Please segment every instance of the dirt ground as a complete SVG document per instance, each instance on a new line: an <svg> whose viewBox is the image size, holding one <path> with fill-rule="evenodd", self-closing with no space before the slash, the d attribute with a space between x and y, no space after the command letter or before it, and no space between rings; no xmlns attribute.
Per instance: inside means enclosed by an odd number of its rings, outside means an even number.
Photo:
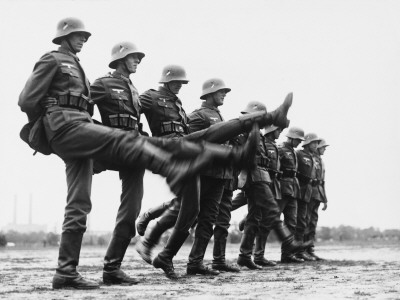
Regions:
<svg viewBox="0 0 400 300"><path fill-rule="evenodd" d="M222 273L217 276L187 276L185 272L186 260L191 246L186 244L175 259L175 267L181 276L179 281L168 280L159 269L155 269L142 261L132 246L128 249L123 268L130 275L140 279L141 283L134 286L102 286L97 290L88 291L66 290L51 290L51 283L58 252L57 248L47 248L31 250L4 249L0 250L0 299L117 299L121 300L132 299L281 299L400 299L400 243L364 245L344 244L318 244L317 249L320 256L326 258L326 261L297 264L279 264L275 267L256 271L244 269L239 273ZM100 282L102 273L102 259L106 248L83 247L82 251L79 271L85 276ZM278 244L268 244L267 258L278 261L280 257ZM232 264L236 261L239 244L230 244L227 250L227 258ZM210 244L205 259L205 263L210 263L212 256L212 244ZM157 252L162 248L156 248Z"/></svg>

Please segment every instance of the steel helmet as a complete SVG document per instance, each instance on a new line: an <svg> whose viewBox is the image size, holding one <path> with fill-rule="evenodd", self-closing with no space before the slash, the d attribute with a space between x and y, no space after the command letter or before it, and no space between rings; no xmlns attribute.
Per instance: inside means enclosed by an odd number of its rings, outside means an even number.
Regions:
<svg viewBox="0 0 400 300"><path fill-rule="evenodd" d="M299 139L303 141L304 141L304 130L298 127L290 127L286 136L293 139Z"/></svg>
<svg viewBox="0 0 400 300"><path fill-rule="evenodd" d="M82 21L79 19L73 17L70 17L60 20L57 26L56 34L53 40L51 41L55 44L60 45L63 38L64 38L70 34L76 32L81 32L85 34L87 39L91 36L90 32L86 31L85 27Z"/></svg>
<svg viewBox="0 0 400 300"><path fill-rule="evenodd" d="M303 143L303 147L304 146L314 141L318 141L319 142L320 140L317 135L318 134L313 133L309 133L305 135L305 139Z"/></svg>
<svg viewBox="0 0 400 300"><path fill-rule="evenodd" d="M319 148L330 146L326 143L325 139L323 139L321 138L319 143L317 147L318 148Z"/></svg>
<svg viewBox="0 0 400 300"><path fill-rule="evenodd" d="M247 105L245 109L242 111L241 112L242 114L249 113L253 113L259 111L265 111L266 113L267 109L266 106L262 103L258 101L250 101Z"/></svg>
<svg viewBox="0 0 400 300"><path fill-rule="evenodd" d="M182 67L178 65L168 65L163 69L162 73L161 78L158 83L167 83L173 81L179 81L185 84L187 84L189 81L186 76L186 72L183 67Z"/></svg>
<svg viewBox="0 0 400 300"><path fill-rule="evenodd" d="M127 41L122 42L118 43L112 48L111 53L111 60L109 64L109 68L116 69L117 67L117 61L126 57L127 55L136 53L137 54L140 61L139 60L139 64L145 55L144 53L139 51L135 44L132 43Z"/></svg>
<svg viewBox="0 0 400 300"><path fill-rule="evenodd" d="M278 129L279 127L274 125L271 125L264 127L264 134L267 134L272 132Z"/></svg>
<svg viewBox="0 0 400 300"><path fill-rule="evenodd" d="M226 92L230 92L231 90L230 88L226 87L226 86L223 80L218 78L207 79L203 84L201 97L199 98L205 100L207 95L214 93L220 90L226 90Z"/></svg>

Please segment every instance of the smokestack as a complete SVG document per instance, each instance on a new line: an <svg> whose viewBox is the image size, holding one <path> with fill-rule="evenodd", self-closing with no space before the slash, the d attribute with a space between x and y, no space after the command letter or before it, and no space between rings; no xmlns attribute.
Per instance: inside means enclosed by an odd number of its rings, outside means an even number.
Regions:
<svg viewBox="0 0 400 300"><path fill-rule="evenodd" d="M17 224L17 195L14 195L14 213L13 220L13 224Z"/></svg>
<svg viewBox="0 0 400 300"><path fill-rule="evenodd" d="M29 205L29 223L27 224L32 225L32 194L30 194Z"/></svg>

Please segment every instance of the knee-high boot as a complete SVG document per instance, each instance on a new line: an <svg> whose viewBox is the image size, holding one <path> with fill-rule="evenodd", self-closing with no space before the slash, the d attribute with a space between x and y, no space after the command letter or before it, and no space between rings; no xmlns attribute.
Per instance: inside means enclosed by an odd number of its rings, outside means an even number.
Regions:
<svg viewBox="0 0 400 300"><path fill-rule="evenodd" d="M209 239L205 238L195 238L191 251L189 255L189 261L187 265L187 274L190 275L194 275L198 274L205 275L218 275L219 273L220 272L207 268L209 267L204 266L203 261L204 255L209 242Z"/></svg>
<svg viewBox="0 0 400 300"><path fill-rule="evenodd" d="M276 263L268 260L264 257L266 245L269 233L269 232L265 233L258 233L256 236L254 254L254 263L261 266L276 266Z"/></svg>
<svg viewBox="0 0 400 300"><path fill-rule="evenodd" d="M158 206L151 208L147 211L143 213L137 222L136 227L137 231L140 236L143 236L150 221L159 217L164 213L175 199L172 200L167 202L165 202Z"/></svg>
<svg viewBox="0 0 400 300"><path fill-rule="evenodd" d="M262 128L268 125L275 125L282 128L288 127L290 122L287 118L287 114L293 100L293 94L289 93L286 97L283 103L275 110L271 112L261 111L259 112L246 114L241 116L237 119L233 119L225 122L220 122L211 126L205 130L198 131L190 134L191 140L197 140L201 139L215 143L222 143L237 136L242 133L250 131L254 123L257 123L260 128Z"/></svg>
<svg viewBox="0 0 400 300"><path fill-rule="evenodd" d="M175 272L172 260L182 246L186 239L189 234L188 232L184 232L174 229L164 249L158 255L153 261L153 266L156 268L161 268L165 273L168 278L173 279L178 279L178 275Z"/></svg>
<svg viewBox="0 0 400 300"><path fill-rule="evenodd" d="M139 281L136 279L129 276L123 271L120 269L122 261L124 257L131 240L127 238L123 238L116 236L112 236L106 254L104 258L103 277L103 282L108 285L115 284L125 284L130 285L137 284Z"/></svg>
<svg viewBox="0 0 400 300"><path fill-rule="evenodd" d="M251 258L254 242L255 237L255 233L253 232L248 231L243 234L241 241L240 249L240 253L236 263L240 266L245 266L248 268L254 270L261 269L263 268L255 264L254 263Z"/></svg>
<svg viewBox="0 0 400 300"><path fill-rule="evenodd" d="M224 234L225 235L217 236L214 231L214 240L213 255L212 268L215 270L229 272L240 272L240 269L234 265L228 264L226 262L225 256L227 240L227 236Z"/></svg>
<svg viewBox="0 0 400 300"><path fill-rule="evenodd" d="M143 260L149 264L152 264L152 251L157 244L158 244L161 237L164 232L173 227L176 221L177 216L168 210L164 214L150 231L147 231L145 236L141 240L137 242L136 246L136 250Z"/></svg>
<svg viewBox="0 0 400 300"><path fill-rule="evenodd" d="M99 284L93 281L87 280L82 277L77 271L77 267L79 263L79 259L83 235L83 233L75 232L62 232L61 239L59 249L58 266L56 270L56 273L53 278L52 285L53 289L73 288L80 289L94 289L99 288Z"/></svg>

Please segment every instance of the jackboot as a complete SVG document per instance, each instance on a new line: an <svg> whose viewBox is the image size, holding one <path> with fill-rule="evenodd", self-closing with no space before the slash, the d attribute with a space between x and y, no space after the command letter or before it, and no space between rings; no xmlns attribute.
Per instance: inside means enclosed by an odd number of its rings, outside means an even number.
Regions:
<svg viewBox="0 0 400 300"><path fill-rule="evenodd" d="M178 275L175 272L172 260L182 246L190 232L184 232L174 229L171 234L164 249L155 257L152 264L156 268L161 268L165 273L167 277L174 280L178 279Z"/></svg>
<svg viewBox="0 0 400 300"><path fill-rule="evenodd" d="M157 174L164 176L172 192L179 195L184 187L185 181L195 176L212 163L213 156L207 151L203 151L194 158L186 159L178 159L172 154L163 150L149 142L143 141L141 148L141 157L143 162L145 162L145 167Z"/></svg>
<svg viewBox="0 0 400 300"><path fill-rule="evenodd" d="M125 255L127 249L130 243L130 238L123 238L115 236L112 236L111 240L109 245L104 259L103 276L103 283L109 285L118 284L129 285L133 285L139 283L139 280L136 279L129 276L124 272L120 269L122 261Z"/></svg>
<svg viewBox="0 0 400 300"><path fill-rule="evenodd" d="M171 201L167 202L165 202L158 206L152 208L142 214L136 224L136 229L139 235L142 236L144 235L147 227L150 221L155 219L161 216L168 208L171 203Z"/></svg>
<svg viewBox="0 0 400 300"><path fill-rule="evenodd" d="M295 240L294 236L287 227L282 221L280 221L274 226L273 230L274 229L279 239L282 243L282 251L286 253L295 253L299 252L303 250L302 243L296 240Z"/></svg>
<svg viewBox="0 0 400 300"><path fill-rule="evenodd" d="M212 269L220 271L231 272L240 272L239 268L233 265L226 263L225 256L227 238L226 236L222 236L218 238L217 239L214 234L214 243L213 254Z"/></svg>
<svg viewBox="0 0 400 300"><path fill-rule="evenodd" d="M281 263L303 263L304 261L303 259L299 258L297 258L295 254L289 253L282 253L281 256Z"/></svg>
<svg viewBox="0 0 400 300"><path fill-rule="evenodd" d="M255 236L254 234L250 233L244 233L242 237L240 248L240 253L237 262L238 265L243 267L244 266L248 268L253 270L257 270L262 269L262 267L255 264L254 263L251 258Z"/></svg>
<svg viewBox="0 0 400 300"><path fill-rule="evenodd" d="M250 130L250 129L254 123L258 124L260 128L262 128L268 125L274 125L283 128L287 128L291 122L287 118L287 114L289 109L292 104L293 98L293 94L289 93L286 97L284 101L275 111L269 112L263 111L245 114L239 117L242 127L246 131Z"/></svg>
<svg viewBox="0 0 400 300"><path fill-rule="evenodd" d="M189 255L189 261L187 265L187 274L190 275L194 275L198 274L205 275L218 275L219 273L220 272L210 269L203 264L203 259L208 245L209 239L203 238L195 238L191 251Z"/></svg>
<svg viewBox="0 0 400 300"><path fill-rule="evenodd" d="M277 265L274 261L270 261L268 260L264 257L265 249L268 237L269 234L257 234L256 237L255 241L254 258L254 263L260 266L265 266L272 267Z"/></svg>
<svg viewBox="0 0 400 300"><path fill-rule="evenodd" d="M303 259L305 261L313 261L317 260L315 258L310 256L306 251L303 250L297 253L296 254L296 258Z"/></svg>
<svg viewBox="0 0 400 300"><path fill-rule="evenodd" d="M259 128L257 124L254 124L252 129L244 145L231 147L223 146L216 144L209 143L203 142L204 152L209 152L213 158L213 163L224 166L233 166L239 169L243 168L247 168L251 167L255 165L255 157L256 153L259 143L260 139Z"/></svg>
<svg viewBox="0 0 400 300"><path fill-rule="evenodd" d="M151 230L146 232L146 235L137 242L136 246L136 250L143 260L149 264L152 264L152 251L158 243L163 233L175 225L176 219L171 215L167 213L162 216Z"/></svg>
<svg viewBox="0 0 400 300"><path fill-rule="evenodd" d="M59 249L58 266L56 270L56 273L53 278L52 285L52 289L67 289L71 288L80 289L95 289L99 288L99 284L94 281L84 279L77 271L77 267L79 263L79 259L83 235L83 233L73 232L62 232L61 239Z"/></svg>
<svg viewBox="0 0 400 300"><path fill-rule="evenodd" d="M315 254L314 246L310 246L312 247L309 247L307 252L309 256L315 258L316 261L320 261L324 260L324 259Z"/></svg>

